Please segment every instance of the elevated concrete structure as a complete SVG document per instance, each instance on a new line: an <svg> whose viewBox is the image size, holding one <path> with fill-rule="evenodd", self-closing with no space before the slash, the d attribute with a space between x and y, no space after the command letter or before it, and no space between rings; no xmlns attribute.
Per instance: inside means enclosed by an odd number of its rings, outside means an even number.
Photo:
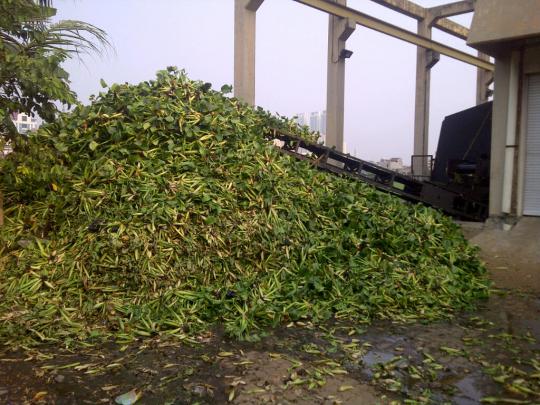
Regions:
<svg viewBox="0 0 540 405"><path fill-rule="evenodd" d="M510 47L516 47L536 42L540 36L540 2L536 0L521 0L517 1L499 0L477 0L477 8L472 23L469 37L467 41L469 45L493 56L504 55Z"/></svg>
<svg viewBox="0 0 540 405"><path fill-rule="evenodd" d="M534 159L533 155L527 156L531 150L528 144L533 140L538 141L540 135L526 126L540 119L540 110L528 105L529 83L540 75L540 2L536 0L522 0L518 2L503 0L477 0L468 44L480 51L495 57L495 83L492 129L490 188L490 204L489 211L493 224L509 227L526 213L524 195L525 186L540 177L540 165L527 175L525 170L527 159Z"/></svg>
<svg viewBox="0 0 540 405"><path fill-rule="evenodd" d="M407 16L418 20L422 20L426 18L426 8L423 7L409 0L371 0L371 1L386 7ZM443 31L449 34L465 40L467 39L469 33L469 29L446 18L435 21L434 27Z"/></svg>
<svg viewBox="0 0 540 405"><path fill-rule="evenodd" d="M263 2L263 0L235 0L234 48L234 96L246 102L251 105L255 105L255 59L256 37L256 12Z"/></svg>
<svg viewBox="0 0 540 405"><path fill-rule="evenodd" d="M348 7L345 0L294 0L300 3L315 8L329 14L328 44L327 97L327 145L334 146L342 152L344 145L343 134L345 71L345 59L350 56L350 52L344 52L347 38L352 34L357 24L413 44L418 45L415 116L414 153L418 155L426 155L428 149L430 70L442 54L475 66L482 70L479 74L479 81L481 88L477 89L477 99L481 101L488 97L487 86L490 80L486 73L495 69L487 57L477 57L432 40L431 29L435 27L461 38L466 38L468 30L445 17L472 11L474 4L473 0L464 0L427 9L407 0L371 0L418 20L418 32L414 33ZM255 45L256 11L264 0L235 0L235 69L234 80L235 96L251 104L255 103ZM415 174L427 175L427 159L423 158L418 161Z"/></svg>
<svg viewBox="0 0 540 405"><path fill-rule="evenodd" d="M328 146L335 146L337 150L344 151L344 107L345 85L345 67L346 57L342 54L345 49L346 41L356 28L356 24L352 19L329 15L327 63L327 108L326 135L325 144ZM347 5L347 0L333 0L342 5Z"/></svg>
<svg viewBox="0 0 540 405"><path fill-rule="evenodd" d="M430 172L428 159L429 135L430 90L431 68L437 63L439 55L432 51L419 47L417 49L416 74L415 100L414 135L414 143L413 154L420 158L413 159L412 173L414 176L422 178L429 178ZM439 6L428 9L423 9L423 18L418 19L417 34L430 39L432 34L432 28L439 19L451 16L470 12L474 10L474 5L472 0L468 0Z"/></svg>

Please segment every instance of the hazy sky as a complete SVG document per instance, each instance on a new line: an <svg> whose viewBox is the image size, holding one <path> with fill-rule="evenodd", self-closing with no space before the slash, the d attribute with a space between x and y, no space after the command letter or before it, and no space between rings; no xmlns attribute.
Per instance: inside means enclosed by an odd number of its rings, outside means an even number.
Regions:
<svg viewBox="0 0 540 405"><path fill-rule="evenodd" d="M152 78L156 71L172 65L185 69L190 77L213 83L214 88L233 83L233 54L234 0L54 0L58 10L57 19L77 19L91 23L106 30L116 51L102 57L84 57L84 63L69 61L66 67L71 76L73 87L83 101L100 90L99 78L103 78L107 83L126 82L135 83ZM345 139L349 151L364 159L375 160L380 158L401 157L409 163L413 142L414 97L416 46L358 26L346 46L355 53L346 64ZM290 0L266 0L257 14L256 85L256 104L289 117L299 113L326 109L326 71L328 15ZM440 127L444 116L472 106L475 102L476 68L441 55L441 61L432 69L430 135L430 153L435 153ZM417 21L366 0L349 0L349 6L413 31ZM434 29L432 38L463 50L467 49L463 41ZM446 3L451 0L416 0L419 4L428 7ZM468 26L472 17L469 13L454 20Z"/></svg>

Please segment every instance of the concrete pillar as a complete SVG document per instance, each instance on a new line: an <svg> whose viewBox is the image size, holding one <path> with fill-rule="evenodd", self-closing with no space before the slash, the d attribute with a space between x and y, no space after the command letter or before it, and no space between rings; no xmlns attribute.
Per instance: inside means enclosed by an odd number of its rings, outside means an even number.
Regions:
<svg viewBox="0 0 540 405"><path fill-rule="evenodd" d="M329 18L328 41L327 84L327 101L326 146L335 146L337 150L343 151L344 145L344 102L345 80L345 57L341 54L345 48L346 40L353 32L356 24L352 21L330 15ZM339 4L346 5L347 0L333 0Z"/></svg>
<svg viewBox="0 0 540 405"><path fill-rule="evenodd" d="M264 0L235 0L234 44L234 96L252 105L255 105L255 57L256 35L256 12Z"/></svg>
<svg viewBox="0 0 540 405"><path fill-rule="evenodd" d="M510 62L508 98L508 105L506 125L506 137L502 194L502 212L505 214L515 214L515 201L512 201L515 193L516 171L515 163L517 148L517 134L519 102L520 70L520 62L521 56L519 51L513 51L511 55Z"/></svg>
<svg viewBox="0 0 540 405"><path fill-rule="evenodd" d="M416 77L415 100L414 139L413 155L428 155L429 126L430 84L430 73L431 63L429 63L430 52L424 48L417 47ZM413 174L417 176L429 176L427 158L415 158L413 162ZM418 34L427 38L431 38L431 18L426 18L418 21Z"/></svg>
<svg viewBox="0 0 540 405"><path fill-rule="evenodd" d="M507 135L506 130L508 126L509 96L510 93L511 59L508 55L500 55L495 62L495 83L493 103L490 167L489 211L490 217L500 217L503 213L503 183L505 167L506 139Z"/></svg>
<svg viewBox="0 0 540 405"><path fill-rule="evenodd" d="M476 105L481 104L487 102L490 95L491 91L489 87L493 80L493 72L492 72L479 68L477 70L477 76L476 99ZM478 51L478 57L484 60L488 61L490 60L489 56Z"/></svg>

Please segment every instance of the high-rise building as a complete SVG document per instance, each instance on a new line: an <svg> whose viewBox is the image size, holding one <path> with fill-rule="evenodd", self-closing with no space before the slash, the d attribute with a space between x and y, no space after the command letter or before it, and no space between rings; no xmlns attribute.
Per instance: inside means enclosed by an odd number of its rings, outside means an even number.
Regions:
<svg viewBox="0 0 540 405"><path fill-rule="evenodd" d="M303 126L309 126L309 120L308 113L298 113L295 118L295 122Z"/></svg>
<svg viewBox="0 0 540 405"><path fill-rule="evenodd" d="M325 135L326 133L326 129L327 117L326 110L325 110L320 113L320 133Z"/></svg>
<svg viewBox="0 0 540 405"><path fill-rule="evenodd" d="M318 132L320 135L319 141L325 142L326 124L326 110L322 111L307 113L298 113L295 120L299 125L303 125L308 126L310 130L314 132Z"/></svg>
<svg viewBox="0 0 540 405"><path fill-rule="evenodd" d="M310 121L309 126L312 132L321 132L320 127L320 114L317 112L312 112L310 115Z"/></svg>

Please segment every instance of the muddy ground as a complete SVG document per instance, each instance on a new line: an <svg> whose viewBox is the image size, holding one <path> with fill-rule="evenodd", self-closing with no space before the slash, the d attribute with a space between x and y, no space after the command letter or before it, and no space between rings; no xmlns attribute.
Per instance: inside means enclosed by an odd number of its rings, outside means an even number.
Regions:
<svg viewBox="0 0 540 405"><path fill-rule="evenodd" d="M516 288L515 279L511 289L505 289L504 278L498 275L503 269L497 258L485 257L497 283L493 296L475 312L459 314L454 320L428 324L416 323L406 325L388 322L378 322L369 326L334 323L315 328L308 323L296 323L273 330L259 342L240 342L228 339L219 328L199 337L194 343L149 339L126 346L110 345L73 350L50 347L14 352L0 346L0 404L112 404L119 395L129 392L141 395L136 404L211 404L218 403L249 404L269 403L284 404L351 404L432 403L475 404L479 403L540 404L540 287L524 281L523 288Z"/></svg>

